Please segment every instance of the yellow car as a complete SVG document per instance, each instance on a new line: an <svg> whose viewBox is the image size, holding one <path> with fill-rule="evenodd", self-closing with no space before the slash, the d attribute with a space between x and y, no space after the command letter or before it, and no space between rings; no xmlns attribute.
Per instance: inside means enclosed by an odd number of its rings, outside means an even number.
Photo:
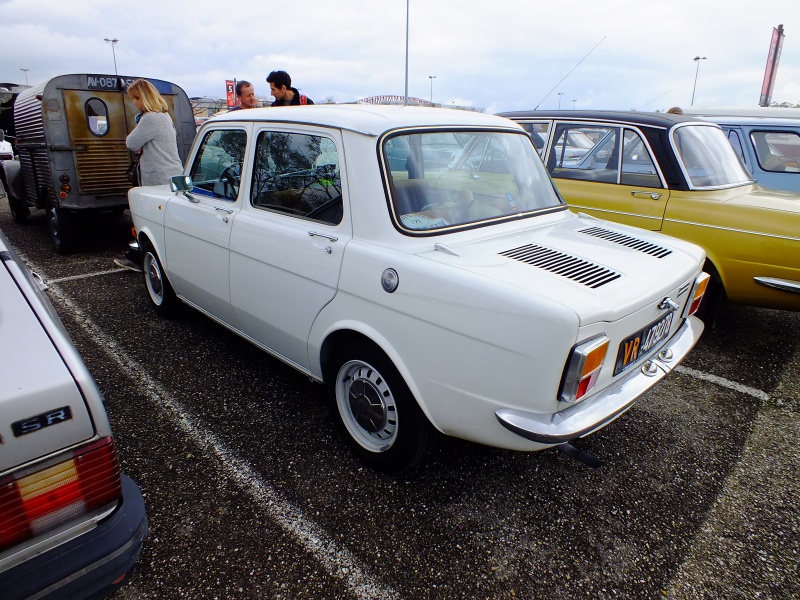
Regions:
<svg viewBox="0 0 800 600"><path fill-rule="evenodd" d="M547 141L540 154L561 196L574 210L604 219L653 230L696 243L707 251L706 270L733 303L800 311L800 194L767 190L755 183L732 149L719 126L687 116L659 113L572 111L517 111L500 115L520 123L531 135L539 135ZM578 131L594 140L594 147L579 158L570 160L563 151L565 140Z"/></svg>

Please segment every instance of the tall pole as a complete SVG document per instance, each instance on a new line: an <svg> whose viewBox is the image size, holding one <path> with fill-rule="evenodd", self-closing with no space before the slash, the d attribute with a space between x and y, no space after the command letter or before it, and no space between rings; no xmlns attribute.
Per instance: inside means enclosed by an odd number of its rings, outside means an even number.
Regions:
<svg viewBox="0 0 800 600"><path fill-rule="evenodd" d="M105 38L105 42L107 42L111 43L112 49L112 53L114 61L115 75L119 76L118 75L116 60L115 55L115 45L119 40L115 38L113 39Z"/></svg>
<svg viewBox="0 0 800 600"><path fill-rule="evenodd" d="M699 65L701 60L704 60L708 57L700 57L699 55L693 58L696 63L696 72L693 89L692 97L690 106L693 106L695 95L696 86L699 70Z"/></svg>
<svg viewBox="0 0 800 600"><path fill-rule="evenodd" d="M410 0L407 0L407 8L406 31L405 58L405 85L404 106L408 105L408 74L409 52L409 10Z"/></svg>
<svg viewBox="0 0 800 600"><path fill-rule="evenodd" d="M20 70L24 72L25 75L26 85L28 85L28 79L27 72L31 69L27 68L20 68Z"/></svg>
<svg viewBox="0 0 800 600"><path fill-rule="evenodd" d="M561 97L563 96L563 92L558 92L558 108L560 111L561 107Z"/></svg>
<svg viewBox="0 0 800 600"><path fill-rule="evenodd" d="M433 81L436 77L437 76L429 75L431 89L430 94L430 102L432 106L433 104Z"/></svg>

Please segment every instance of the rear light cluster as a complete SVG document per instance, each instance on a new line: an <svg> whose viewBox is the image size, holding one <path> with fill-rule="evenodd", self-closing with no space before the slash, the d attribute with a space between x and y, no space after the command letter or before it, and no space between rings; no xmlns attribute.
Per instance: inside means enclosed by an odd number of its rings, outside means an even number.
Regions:
<svg viewBox="0 0 800 600"><path fill-rule="evenodd" d="M19 477L13 475L0 480L0 551L50 530L112 502L121 496L121 486L120 473L113 438L106 437L73 452L69 459L36 472Z"/></svg>
<svg viewBox="0 0 800 600"><path fill-rule="evenodd" d="M71 192L70 177L66 174L62 174L59 179L61 183L61 186L59 194L60 199L66 198L68 193Z"/></svg>
<svg viewBox="0 0 800 600"><path fill-rule="evenodd" d="M589 392L595 384L599 375L609 347L609 340L606 336L602 335L577 345L573 348L559 395L560 400L569 403L573 403L579 400Z"/></svg>
<svg viewBox="0 0 800 600"><path fill-rule="evenodd" d="M687 308L683 317L686 317L695 314L699 308L710 281L710 277L707 273L703 272L696 279L690 293L689 300L687 303Z"/></svg>

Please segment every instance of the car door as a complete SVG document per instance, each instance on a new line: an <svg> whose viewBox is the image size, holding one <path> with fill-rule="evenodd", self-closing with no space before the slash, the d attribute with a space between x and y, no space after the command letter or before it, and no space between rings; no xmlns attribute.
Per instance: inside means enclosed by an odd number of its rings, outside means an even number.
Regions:
<svg viewBox="0 0 800 600"><path fill-rule="evenodd" d="M193 186L191 193L174 195L167 204L165 215L165 230L166 268L176 293L190 303L230 326L236 325L230 301L229 260L229 248L231 229L235 219L241 208L240 183L247 145L247 133L245 125L226 125L206 130L190 167Z"/></svg>
<svg viewBox="0 0 800 600"><path fill-rule="evenodd" d="M237 216L231 236L231 298L237 320L243 333L273 353L303 369L308 369L307 339L315 318L336 293L343 255L351 230L343 165L342 140L339 132L318 128L268 124L254 131L254 151L251 158L248 203Z"/></svg>
<svg viewBox="0 0 800 600"><path fill-rule="evenodd" d="M660 230L670 192L663 183L664 179L644 137L638 130L611 125L560 122L556 124L548 149L545 163L562 197L572 208L602 218L652 230ZM594 141L594 146L578 158L569 159L565 150L568 146L567 140L576 138L576 134Z"/></svg>

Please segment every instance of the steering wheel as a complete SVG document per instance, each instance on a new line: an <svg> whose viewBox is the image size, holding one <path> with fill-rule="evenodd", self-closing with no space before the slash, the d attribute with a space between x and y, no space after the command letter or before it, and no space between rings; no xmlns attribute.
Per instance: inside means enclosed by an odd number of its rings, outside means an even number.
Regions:
<svg viewBox="0 0 800 600"><path fill-rule="evenodd" d="M226 194L227 197L234 198L238 197L239 187L238 171L238 164L231 164L223 170L219 177L219 181L225 183L226 191L228 185L232 190L234 195Z"/></svg>

